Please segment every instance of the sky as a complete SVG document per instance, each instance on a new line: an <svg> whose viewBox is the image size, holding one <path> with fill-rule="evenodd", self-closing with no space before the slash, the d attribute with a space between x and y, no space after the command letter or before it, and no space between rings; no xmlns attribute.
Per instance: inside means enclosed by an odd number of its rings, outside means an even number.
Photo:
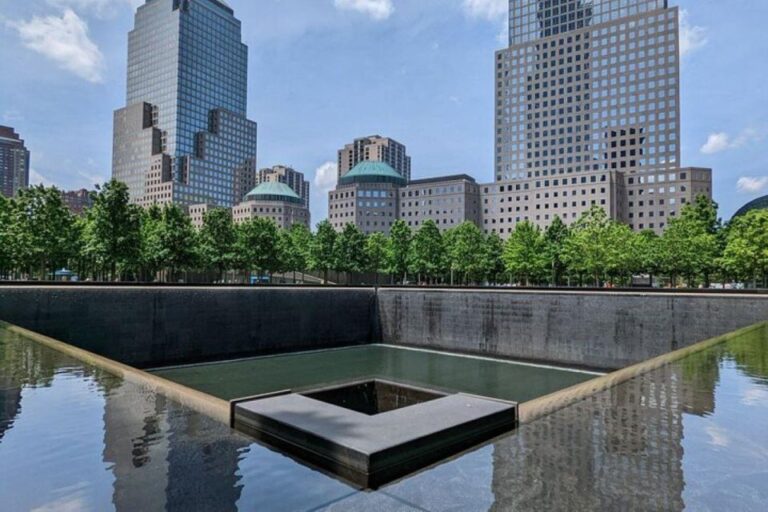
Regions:
<svg viewBox="0 0 768 512"><path fill-rule="evenodd" d="M357 137L375 134L393 137L408 146L414 178L466 172L481 182L493 181L493 52L503 47L508 0L228 0L243 25L243 40L249 47L249 117L259 123L258 167L286 164L305 173L312 184L312 214L314 223L327 217L327 192L335 183L337 150ZM133 27L133 11L144 0L0 0L0 123L15 127L31 151L31 181L67 189L90 187L110 179L113 111L124 106L128 31ZM714 168L714 195L726 220L745 203L768 192L768 38L764 34L768 5L765 0L672 0L682 11L682 165Z"/></svg>

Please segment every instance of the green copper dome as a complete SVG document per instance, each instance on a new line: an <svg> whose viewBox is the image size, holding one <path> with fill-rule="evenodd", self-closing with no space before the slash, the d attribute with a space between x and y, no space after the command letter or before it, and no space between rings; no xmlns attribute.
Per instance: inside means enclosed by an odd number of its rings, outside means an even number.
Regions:
<svg viewBox="0 0 768 512"><path fill-rule="evenodd" d="M374 161L363 161L358 164L340 179L340 184L344 185L355 183L393 183L402 186L406 184L406 179L398 173L390 166L384 162Z"/></svg>
<svg viewBox="0 0 768 512"><path fill-rule="evenodd" d="M745 205L735 214L733 218L737 218L746 214L750 211L755 210L768 209L768 196L764 196L750 202Z"/></svg>
<svg viewBox="0 0 768 512"><path fill-rule="evenodd" d="M284 184L279 182L263 182L246 195L246 200L277 201L281 201L297 203L302 203L302 200L291 188Z"/></svg>

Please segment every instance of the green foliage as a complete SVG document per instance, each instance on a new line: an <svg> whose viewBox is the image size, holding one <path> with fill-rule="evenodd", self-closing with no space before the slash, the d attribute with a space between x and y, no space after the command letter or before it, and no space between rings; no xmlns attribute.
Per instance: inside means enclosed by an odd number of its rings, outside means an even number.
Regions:
<svg viewBox="0 0 768 512"><path fill-rule="evenodd" d="M706 284L711 272L715 269L719 254L720 244L716 233L711 233L708 219L702 217L700 209L693 205L686 205L683 209L681 216L670 221L663 237L663 258L665 271L672 276L673 282L677 276L684 276L689 286L694 287L697 282L697 277L702 277Z"/></svg>
<svg viewBox="0 0 768 512"><path fill-rule="evenodd" d="M402 275L402 281L407 281L408 265L408 258L412 236L411 230L403 220L396 220L391 227L387 247L387 266L389 273L396 275L399 279Z"/></svg>
<svg viewBox="0 0 768 512"><path fill-rule="evenodd" d="M236 231L237 237L236 250L240 264L245 271L256 270L260 277L266 272L272 272L279 268L278 228L273 221L265 218L254 218L246 221L238 225Z"/></svg>
<svg viewBox="0 0 768 512"><path fill-rule="evenodd" d="M483 234L473 222L464 222L446 234L446 242L449 267L452 276L457 276L462 283L476 282L482 278L483 270L482 259L478 257L478 249L483 246L484 238Z"/></svg>
<svg viewBox="0 0 768 512"><path fill-rule="evenodd" d="M118 279L117 271L121 268L134 268L138 266L141 249L141 211L138 207L129 203L128 187L123 183L113 180L101 188L94 196L93 205L86 213L87 220L84 233L85 254L100 270L109 272L112 279Z"/></svg>
<svg viewBox="0 0 768 512"><path fill-rule="evenodd" d="M528 221L524 221L518 225L508 240L504 248L503 258L507 271L512 275L518 278L518 281L525 285L540 282L547 273L549 267L547 257L547 246L545 238L540 229Z"/></svg>
<svg viewBox="0 0 768 512"><path fill-rule="evenodd" d="M235 266L237 259L236 247L237 239L237 234L230 209L216 208L209 211L204 215L203 225L200 230L198 239L201 262L205 268L215 268L222 279L225 272Z"/></svg>
<svg viewBox="0 0 768 512"><path fill-rule="evenodd" d="M434 282L443 271L445 250L442 236L435 222L430 219L425 221L413 237L409 247L408 256L408 268L412 274L417 274L420 278L426 278L429 282Z"/></svg>
<svg viewBox="0 0 768 512"><path fill-rule="evenodd" d="M737 278L750 281L759 279L763 281L763 286L768 286L768 210L753 210L735 219L729 227L721 263L725 270Z"/></svg>
<svg viewBox="0 0 768 512"><path fill-rule="evenodd" d="M483 244L481 258L482 276L490 283L498 283L504 281L504 276L506 269L503 259L504 243L498 234L493 232L486 237Z"/></svg>
<svg viewBox="0 0 768 512"><path fill-rule="evenodd" d="M386 261L387 257L387 239L385 235L381 233L373 233L367 237L365 249L367 265L365 271L377 273L383 273L387 271Z"/></svg>
<svg viewBox="0 0 768 512"><path fill-rule="evenodd" d="M599 286L602 278L606 275L606 268L613 258L616 248L612 246L614 235L614 224L608 217L605 211L598 206L594 206L580 217L572 228L571 235L565 242L563 250L563 258L566 265L573 271L580 275L586 275L591 277L595 286Z"/></svg>
<svg viewBox="0 0 768 512"><path fill-rule="evenodd" d="M334 248L333 259L335 263L335 270L342 272L363 272L367 266L365 249L366 245L366 236L356 225L349 223L336 238Z"/></svg>
<svg viewBox="0 0 768 512"><path fill-rule="evenodd" d="M322 271L324 276L324 282L328 283L328 272L336 267L335 254L335 249L337 234L330 223L326 220L317 225L317 231L311 241L309 253L309 265L312 270Z"/></svg>
<svg viewBox="0 0 768 512"><path fill-rule="evenodd" d="M570 235L570 231L567 225L565 225L559 216L555 216L552 222L545 231L544 236L546 247L546 255L550 272L550 280L552 284L556 286L561 284L563 276L567 269L565 261L565 251L566 243Z"/></svg>

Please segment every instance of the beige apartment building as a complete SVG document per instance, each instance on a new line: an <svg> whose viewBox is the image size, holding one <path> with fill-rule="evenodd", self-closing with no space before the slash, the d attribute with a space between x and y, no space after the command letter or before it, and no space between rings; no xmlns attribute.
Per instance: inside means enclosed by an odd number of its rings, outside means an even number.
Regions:
<svg viewBox="0 0 768 512"><path fill-rule="evenodd" d="M272 167L259 170L255 177L255 182L254 187L262 183L271 182L277 182L285 184L295 192L302 200L306 208L310 208L310 184L305 178L304 174L288 166L282 165L276 165Z"/></svg>
<svg viewBox="0 0 768 512"><path fill-rule="evenodd" d="M411 178L411 158L407 154L406 147L393 139L376 135L356 139L350 144L345 145L343 149L338 151L338 178L342 177L360 163L366 161L376 161L386 163L408 182Z"/></svg>
<svg viewBox="0 0 768 512"><path fill-rule="evenodd" d="M471 221L480 226L481 219L480 188L473 177L465 174L415 180L400 190L399 203L400 217L411 229L417 229L428 219L434 220L441 230L453 228L466 221Z"/></svg>
<svg viewBox="0 0 768 512"><path fill-rule="evenodd" d="M284 183L276 182L263 182L245 196L244 200L231 209L234 222L240 223L257 218L265 218L271 220L281 229L288 229L295 224L301 224L309 228L311 221L310 213L300 196ZM210 203L192 205L188 207L188 213L194 226L198 228L203 226L205 214L216 206Z"/></svg>

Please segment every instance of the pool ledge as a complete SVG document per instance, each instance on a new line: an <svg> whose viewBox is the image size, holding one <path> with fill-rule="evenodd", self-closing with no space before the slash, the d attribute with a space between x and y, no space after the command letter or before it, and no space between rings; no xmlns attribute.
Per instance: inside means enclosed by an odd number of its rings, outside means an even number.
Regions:
<svg viewBox="0 0 768 512"><path fill-rule="evenodd" d="M518 408L518 414L519 424L526 424L553 413L598 393L621 384L629 380L679 360L693 354L726 342L736 337L762 329L768 330L768 322L762 322L721 336L702 341L695 344L648 360L570 387L520 404Z"/></svg>
<svg viewBox="0 0 768 512"><path fill-rule="evenodd" d="M128 382L136 384L165 396L193 410L226 424L230 423L230 403L226 401L146 372L51 338L0 320L0 330L5 330L31 340L79 361L103 370Z"/></svg>

